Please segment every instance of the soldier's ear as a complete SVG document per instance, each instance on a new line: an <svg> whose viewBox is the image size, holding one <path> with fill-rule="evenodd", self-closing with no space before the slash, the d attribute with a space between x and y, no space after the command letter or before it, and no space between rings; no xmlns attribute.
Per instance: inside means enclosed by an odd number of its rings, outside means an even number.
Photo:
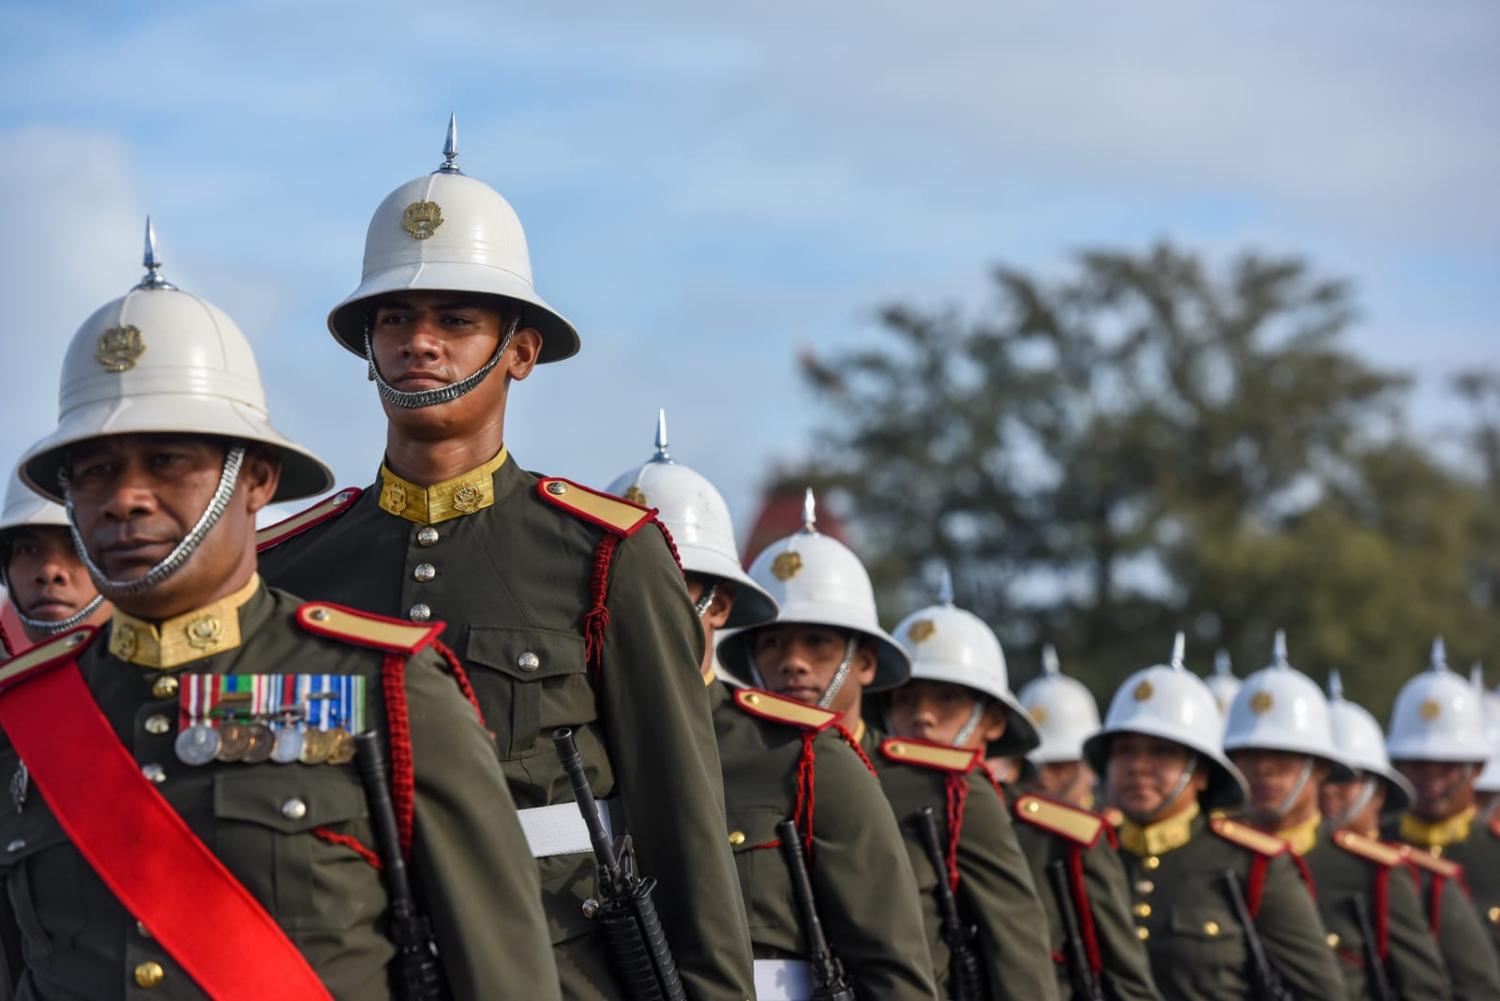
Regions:
<svg viewBox="0 0 1500 1001"><path fill-rule="evenodd" d="M856 678L863 687L867 687L874 682L877 666L877 659L873 644L868 641L862 641L857 649L851 666Z"/></svg>
<svg viewBox="0 0 1500 1001"><path fill-rule="evenodd" d="M279 453L272 449L262 446L252 446L247 448L240 472L240 483L246 493L247 509L252 516L270 504L279 484L282 463Z"/></svg>
<svg viewBox="0 0 1500 1001"><path fill-rule="evenodd" d="M521 381L528 377L537 364L542 344L542 338L538 331L531 327L522 327L516 331L501 363L509 380Z"/></svg>
<svg viewBox="0 0 1500 1001"><path fill-rule="evenodd" d="M722 629L729 618L733 606L735 595L735 589L733 584L722 580L718 584L714 599L710 604L704 616L708 625L716 630Z"/></svg>

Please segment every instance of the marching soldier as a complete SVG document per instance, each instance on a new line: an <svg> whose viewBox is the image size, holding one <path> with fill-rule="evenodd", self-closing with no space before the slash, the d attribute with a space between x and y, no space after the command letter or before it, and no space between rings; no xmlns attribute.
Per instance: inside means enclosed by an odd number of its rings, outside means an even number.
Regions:
<svg viewBox="0 0 1500 1001"><path fill-rule="evenodd" d="M1002 787L998 790L1010 804L1016 835L1045 908L1060 996L1085 1001L1101 998L1158 999L1145 950L1135 933L1128 907L1129 893L1122 864L1112 846L1113 832L1102 817L1066 802L1036 795L1019 795ZM1005 753L1036 753L1037 727L1009 689L1003 650L993 632L978 617L954 605L951 579L945 572L938 605L912 612L894 631L912 657L912 681L890 692L887 719L896 738L882 746L942 746ZM1057 674L1054 655L1049 681L1078 683ZM1047 704L1064 711L1070 703L1059 697Z"/></svg>
<svg viewBox="0 0 1500 1001"><path fill-rule="evenodd" d="M1094 809L1096 776L1083 758L1082 742L1099 729L1098 708L1091 692L1081 682L1062 673L1055 649L1049 644L1043 648L1042 675L1023 686L1017 696L1021 705L1034 722L1040 743L1026 755L1026 761L1034 769L1036 786L1045 794L1087 810Z"/></svg>
<svg viewBox="0 0 1500 1001"><path fill-rule="evenodd" d="M1131 675L1113 696L1102 730L1085 743L1085 755L1104 778L1107 797L1125 815L1118 837L1130 884L1138 937L1146 943L1157 987L1168 1000L1268 996L1271 983L1279 981L1299 997L1331 997L1342 992L1342 983L1311 896L1284 841L1212 812L1237 806L1245 799L1245 781L1221 750L1222 717L1207 686L1183 666L1183 637L1179 632L1170 665L1156 665Z"/></svg>
<svg viewBox="0 0 1500 1001"><path fill-rule="evenodd" d="M1395 768L1407 778L1416 793L1412 805L1385 834L1412 847L1410 858L1422 875L1425 899L1438 902L1432 916L1456 997L1500 997L1500 983L1493 938L1500 911L1500 830L1475 823L1474 781L1488 753L1479 696L1470 683L1447 668L1442 639L1433 644L1430 669L1411 678L1396 695L1386 750ZM1445 899L1468 895L1473 902L1470 908L1443 907ZM1491 949L1479 947L1488 940Z"/></svg>
<svg viewBox="0 0 1500 1001"><path fill-rule="evenodd" d="M725 836L722 785L711 719L698 668L704 640L668 539L649 510L570 482L525 471L505 447L505 407L512 384L578 351L578 334L533 288L525 237L514 210L496 191L458 171L452 122L444 162L437 171L399 186L376 209L367 234L362 284L331 312L328 326L341 345L362 358L387 416L386 451L373 488L346 491L261 534L266 578L300 593L420 623L442 618L491 728L537 865L564 995L578 999L618 997L622 988L593 903L599 893L589 838L550 738L558 728L571 728L607 823L617 835L628 829L639 871L657 882L656 907L687 993L695 999L737 1001L752 994L752 957L733 861Z"/></svg>
<svg viewBox="0 0 1500 1001"><path fill-rule="evenodd" d="M0 658L15 655L33 645L82 625L98 626L107 620L112 610L96 590L75 550L68 533L66 515L61 506L44 499L25 486L17 473L12 475L0 516L0 586L4 586L21 630L14 635L0 626Z"/></svg>
<svg viewBox="0 0 1500 1001"><path fill-rule="evenodd" d="M910 671L908 653L879 626L873 592L866 570L849 548L817 531L812 491L808 491L802 531L772 544L756 558L749 575L771 593L781 607L776 623L725 637L720 646L721 664L770 691L838 714L872 762L901 829L919 886L928 944L940 989L951 997L1047 998L1057 996L1045 915L1005 806L983 768L978 751L911 740L891 740L861 719L863 694L890 690L905 681ZM922 810L930 808L941 851L936 866L923 835Z"/></svg>
<svg viewBox="0 0 1500 1001"><path fill-rule="evenodd" d="M1287 842L1310 876L1316 902L1350 999L1441 998L1448 996L1445 975L1434 943L1424 925L1415 889L1408 879L1399 851L1370 837L1323 823L1319 794L1322 782L1348 783L1356 774L1335 743L1330 709L1319 688L1288 662L1284 634L1277 632L1272 665L1247 677L1232 703L1224 737L1225 750L1251 786L1246 822Z"/></svg>
<svg viewBox="0 0 1500 1001"><path fill-rule="evenodd" d="M669 457L664 413L659 419L656 456L611 484L610 491L656 509L677 543L690 594L707 635L702 670L712 707L724 784L729 832L754 945L756 991L760 1001L803 1001L828 988L811 956L809 920L801 913L777 825L790 818L796 822L798 844L805 848L813 902L830 951L859 997L933 999L935 991L915 882L894 816L862 752L835 713L757 689L732 686L715 674L714 638L723 628L752 629L777 619L776 601L742 569L727 505L709 480Z"/></svg>
<svg viewBox="0 0 1500 1001"><path fill-rule="evenodd" d="M1476 662L1471 667L1470 679L1479 694L1485 726L1486 740L1489 753L1486 762L1475 783L1477 813L1475 818L1481 823L1489 823L1496 814L1496 805L1500 800L1500 694L1485 687L1482 665Z"/></svg>
<svg viewBox="0 0 1500 1001"><path fill-rule="evenodd" d="M327 489L327 466L271 426L251 346L225 313L160 278L148 226L148 275L133 291L96 311L74 336L63 364L59 426L22 459L27 484L67 509L74 545L115 613L101 629L84 626L46 641L0 667L0 771L10 777L10 795L0 816L0 874L22 938L21 998L339 998L524 997L557 997L534 869L515 860L525 842L501 773L461 675L439 651L440 624L392 622L265 587L256 572L254 517L264 506ZM389 786L370 751L389 759Z"/></svg>

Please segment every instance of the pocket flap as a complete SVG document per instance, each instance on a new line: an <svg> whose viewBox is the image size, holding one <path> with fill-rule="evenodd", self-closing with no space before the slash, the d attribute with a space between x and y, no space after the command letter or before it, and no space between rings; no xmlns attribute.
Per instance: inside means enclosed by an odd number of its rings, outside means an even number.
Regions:
<svg viewBox="0 0 1500 1001"><path fill-rule="evenodd" d="M1206 909L1189 909L1175 909L1169 919L1169 926L1174 935L1205 943L1219 941L1237 941L1243 937L1243 930L1227 913Z"/></svg>
<svg viewBox="0 0 1500 1001"><path fill-rule="evenodd" d="M470 627L465 658L467 662L501 672L521 682L585 672L583 637L577 633L554 630L474 625Z"/></svg>
<svg viewBox="0 0 1500 1001"><path fill-rule="evenodd" d="M362 788L351 767L321 766L283 766L270 765L238 770L226 768L214 777L214 809L216 817L258 824L285 833L296 833L368 817L368 807Z"/></svg>
<svg viewBox="0 0 1500 1001"><path fill-rule="evenodd" d="M764 847L778 840L776 826L788 817L779 808L752 807L733 811L729 817L728 839L732 850L736 854Z"/></svg>

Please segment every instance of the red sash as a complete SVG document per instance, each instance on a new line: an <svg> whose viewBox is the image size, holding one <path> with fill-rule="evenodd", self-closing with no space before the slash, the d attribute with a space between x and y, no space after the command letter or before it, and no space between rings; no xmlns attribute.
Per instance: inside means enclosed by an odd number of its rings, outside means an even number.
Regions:
<svg viewBox="0 0 1500 1001"><path fill-rule="evenodd" d="M208 996L225 1001L277 999L331 999L329 992L298 949L246 888L231 874L143 774L92 697L73 658L93 630L81 631L45 645L61 647L47 668L44 658L0 679L0 723L72 844L122 903Z"/></svg>

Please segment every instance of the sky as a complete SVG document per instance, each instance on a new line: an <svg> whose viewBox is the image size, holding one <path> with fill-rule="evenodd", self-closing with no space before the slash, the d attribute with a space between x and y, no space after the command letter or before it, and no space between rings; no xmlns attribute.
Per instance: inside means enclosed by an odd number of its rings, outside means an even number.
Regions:
<svg viewBox="0 0 1500 1001"><path fill-rule="evenodd" d="M1348 346L1415 378L1413 420L1435 437L1450 433L1457 414L1444 380L1461 368L1500 361L1500 7L1480 0L1102 4L664 3L538 5L250 2L49 4L0 0L0 189L6 199L0 261L5 397L0 456L8 464L53 425L60 358L79 323L139 279L142 220L152 213L168 279L226 309L256 346L275 423L332 464L341 484L370 482L381 455L384 422L360 361L333 343L325 314L356 285L369 214L391 189L438 166L448 112L458 114L462 169L503 193L525 223L538 290L581 330L582 353L540 370L513 392L507 444L525 467L601 485L650 455L657 407L668 409L674 455L717 482L745 532L769 470L805 454L822 411L798 376L797 349L845 347L876 336L875 313L886 302L983 307L989 268L1001 262L1060 276L1081 247L1142 248L1163 237L1223 261L1244 248L1307 256L1321 272L1355 280L1364 312Z"/></svg>

